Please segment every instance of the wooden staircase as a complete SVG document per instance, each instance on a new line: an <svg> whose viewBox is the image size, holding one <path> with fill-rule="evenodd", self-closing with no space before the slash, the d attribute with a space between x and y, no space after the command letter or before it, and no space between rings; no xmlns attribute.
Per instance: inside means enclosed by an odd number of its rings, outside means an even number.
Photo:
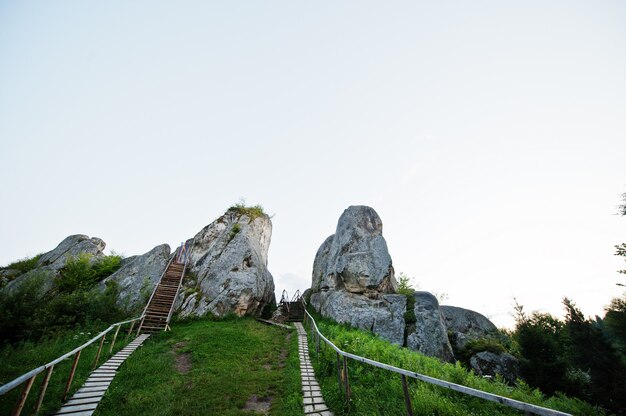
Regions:
<svg viewBox="0 0 626 416"><path fill-rule="evenodd" d="M288 313L287 322L302 322L304 319L304 306L301 300L296 301L288 303Z"/></svg>
<svg viewBox="0 0 626 416"><path fill-rule="evenodd" d="M186 263L180 263L173 259L168 265L153 293L144 311L144 316L138 329L138 333L151 333L168 329L174 304L185 274Z"/></svg>

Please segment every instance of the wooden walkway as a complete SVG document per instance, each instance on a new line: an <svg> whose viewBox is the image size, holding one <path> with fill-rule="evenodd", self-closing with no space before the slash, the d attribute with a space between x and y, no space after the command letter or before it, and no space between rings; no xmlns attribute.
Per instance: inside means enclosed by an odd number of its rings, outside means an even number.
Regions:
<svg viewBox="0 0 626 416"><path fill-rule="evenodd" d="M119 367L151 334L143 334L139 336L98 368L92 372L84 384L61 408L55 415L78 416L88 416L92 415L112 381Z"/></svg>
<svg viewBox="0 0 626 416"><path fill-rule="evenodd" d="M294 322L298 333L299 352L302 383L303 394L304 412L305 416L334 416L325 404L320 387L316 380L313 368L311 364L308 349L308 344L306 331L300 322Z"/></svg>

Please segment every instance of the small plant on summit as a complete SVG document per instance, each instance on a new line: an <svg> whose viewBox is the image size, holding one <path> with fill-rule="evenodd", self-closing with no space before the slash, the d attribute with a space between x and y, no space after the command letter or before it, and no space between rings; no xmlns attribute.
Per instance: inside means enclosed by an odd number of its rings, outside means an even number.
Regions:
<svg viewBox="0 0 626 416"><path fill-rule="evenodd" d="M229 208L227 212L232 212L236 213L240 215L245 215L249 217L251 221L266 214L262 206L258 204L253 206L246 206L245 200L241 200Z"/></svg>

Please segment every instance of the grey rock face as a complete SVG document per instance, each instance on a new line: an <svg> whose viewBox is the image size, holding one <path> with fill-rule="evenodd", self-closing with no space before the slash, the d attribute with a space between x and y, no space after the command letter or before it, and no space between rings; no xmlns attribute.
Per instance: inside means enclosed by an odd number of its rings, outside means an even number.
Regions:
<svg viewBox="0 0 626 416"><path fill-rule="evenodd" d="M368 291L375 291L379 293L394 293L397 287L391 258L388 251L385 239L382 235L382 222L379 216L372 208L365 206L351 206L340 217L332 241L327 240L318 251L318 255L322 257L319 261L321 281L321 286L326 286L330 289L342 289L354 293L364 293Z"/></svg>
<svg viewBox="0 0 626 416"><path fill-rule="evenodd" d="M445 323L449 333L451 342L453 342L455 349L460 350L464 348L469 341L481 339L499 333L497 327L488 319L484 316L474 311L458 307L441 305L440 308L444 317Z"/></svg>
<svg viewBox="0 0 626 416"><path fill-rule="evenodd" d="M340 323L348 323L355 327L373 332L395 344L403 345L405 323L406 297L394 294L397 285L391 260L386 243L382 235L382 220L372 208L364 206L350 206L340 217L335 234L327 238L318 250L314 261L310 302L323 316L331 318Z"/></svg>
<svg viewBox="0 0 626 416"><path fill-rule="evenodd" d="M91 255L94 261L104 255L103 251L107 244L102 239L95 237L91 238L85 235L78 234L66 237L55 249L41 255L37 263L37 267L29 272L19 276L6 284L6 290L12 291L18 287L25 281L37 274L41 274L48 277L43 280L45 291L51 290L54 286L53 279L58 276L59 272L65 265L69 258L76 257L83 254Z"/></svg>
<svg viewBox="0 0 626 416"><path fill-rule="evenodd" d="M415 300L414 311L416 319L415 330L408 335L407 340L407 347L429 356L434 356L446 361L451 361L454 357L453 351L448 339L446 327L436 297L428 292L419 291L414 293Z"/></svg>
<svg viewBox="0 0 626 416"><path fill-rule="evenodd" d="M514 384L519 376L519 361L513 356L506 352L497 354L489 351L483 351L473 355L470 359L470 365L476 374L484 376L494 376L499 373L509 384Z"/></svg>
<svg viewBox="0 0 626 416"><path fill-rule="evenodd" d="M273 277L267 268L267 256L271 238L272 226L269 216L263 215L253 219L229 210L227 213L203 229L194 237L190 252L190 276L184 281L184 289L179 296L176 306L182 316L195 315L201 316L210 313L219 316L223 316L231 312L239 316L248 315L258 316L268 304L275 301Z"/></svg>
<svg viewBox="0 0 626 416"><path fill-rule="evenodd" d="M150 295L161 277L169 261L170 255L170 247L165 243L154 248L145 254L128 258L123 260L120 269L99 283L100 290L104 290L108 282L114 282L118 285L119 293L118 304L126 309L130 311L144 307L147 301L146 297Z"/></svg>
<svg viewBox="0 0 626 416"><path fill-rule="evenodd" d="M331 318L340 323L347 323L354 327L372 332L397 345L404 345L404 331L405 325L404 314L406 310L406 299L405 295L389 294L382 295L377 299L371 299L359 294L342 291L332 291L313 293L311 297L311 305L324 316Z"/></svg>
<svg viewBox="0 0 626 416"><path fill-rule="evenodd" d="M100 257L104 255L103 251L107 244L101 239L96 237L90 238L88 236L79 234L66 237L57 247L49 252L42 254L38 261L38 267L45 267L49 269L57 271L64 267L68 258L78 256L82 254L89 254L95 257Z"/></svg>

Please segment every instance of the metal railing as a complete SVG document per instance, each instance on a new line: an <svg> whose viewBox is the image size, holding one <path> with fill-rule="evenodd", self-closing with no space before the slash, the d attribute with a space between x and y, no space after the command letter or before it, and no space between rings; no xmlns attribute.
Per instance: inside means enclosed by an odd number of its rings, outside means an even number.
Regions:
<svg viewBox="0 0 626 416"><path fill-rule="evenodd" d="M39 395L32 413L38 413L43 402L50 379L55 365L73 356L74 356L72 366L63 392L62 401L65 402L71 387L82 350L99 340L100 342L93 366L93 370L97 367L105 339L107 334L114 329L116 329L108 354L112 353L116 340L122 326L129 323L132 323L126 336L126 342L134 328L135 322L143 318L143 314L142 316L129 320L120 322L113 324L108 328L84 344L46 364L36 368L28 372L5 384L0 386L0 396L5 394L21 384L26 383L20 396L11 414L13 416L19 416L24 408L27 399L36 377L41 373L45 371L46 373L40 389Z"/></svg>
<svg viewBox="0 0 626 416"><path fill-rule="evenodd" d="M311 339L315 344L317 353L320 353L320 339L336 352L339 390L345 397L347 403L350 399L351 391L349 381L347 358L389 371L400 374L402 379L403 391L408 416L413 415L407 377L413 378L431 384L497 403L523 411L528 415L555 416L572 416L571 414L531 404L464 386L386 364L343 351L321 333L314 319L306 309L306 303L304 325L308 323Z"/></svg>

